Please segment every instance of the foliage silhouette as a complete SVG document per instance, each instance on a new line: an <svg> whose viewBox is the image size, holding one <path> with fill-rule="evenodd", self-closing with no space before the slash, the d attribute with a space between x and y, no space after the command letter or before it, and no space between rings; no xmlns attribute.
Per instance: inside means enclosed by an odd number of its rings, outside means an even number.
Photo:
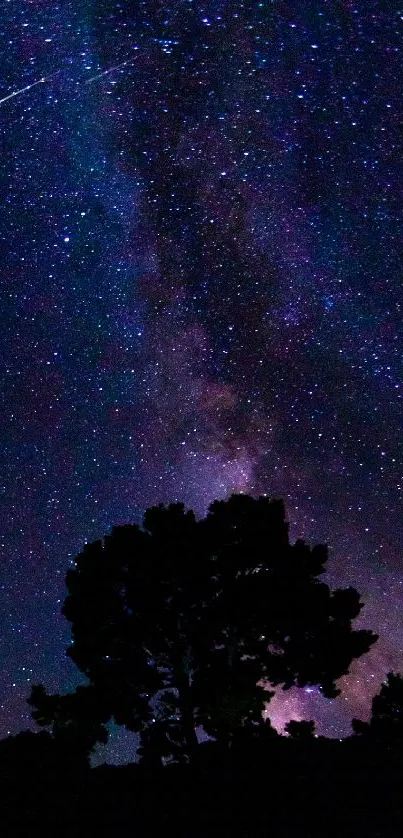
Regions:
<svg viewBox="0 0 403 838"><path fill-rule="evenodd" d="M355 718L352 722L353 730L356 736L361 736L400 747L403 742L403 676L399 673L390 672L387 676L387 680L382 685L379 693L373 698L371 718L369 724Z"/></svg>
<svg viewBox="0 0 403 838"><path fill-rule="evenodd" d="M37 690L31 697L37 721L60 731L72 728L89 747L104 736L104 722L111 717L131 731L142 731L142 754L156 764L163 756L185 756L191 762L199 750L195 727L201 725L227 748L242 730L261 725L262 711L271 694L264 689L263 682L284 686L320 685L326 697L338 695L335 681L347 672L351 661L365 653L377 638L371 631L353 631L351 622L362 610L358 592L351 588L332 592L318 577L325 571L327 548L321 545L311 548L300 540L290 545L283 501L234 495L226 501L215 501L201 522L180 503L147 509L142 527L136 525L116 526L107 537L85 546L66 578L68 593L62 611L71 623L72 643L66 652L89 680L93 693L81 693L80 698L51 696ZM94 712L87 738L82 733L88 722L88 704ZM69 714L76 720L70 725Z"/></svg>

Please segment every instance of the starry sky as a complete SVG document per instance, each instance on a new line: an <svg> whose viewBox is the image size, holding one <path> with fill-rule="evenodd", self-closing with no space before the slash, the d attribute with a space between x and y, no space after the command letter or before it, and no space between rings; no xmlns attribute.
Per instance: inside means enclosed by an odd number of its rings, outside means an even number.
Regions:
<svg viewBox="0 0 403 838"><path fill-rule="evenodd" d="M105 534L114 524L140 519L147 505L181 499L201 516L213 499L239 491L285 498L292 536L330 544L329 584L357 586L366 604L359 622L382 636L368 657L354 664L339 699L327 702L318 691L293 691L274 698L268 713L278 726L290 718L316 718L320 732L336 737L348 734L352 715L364 717L386 671L403 669L402 462L402 111L401 88L403 12L388 0L265 0L171 0L79 0L5 0L0 25L0 240L2 408L1 412L0 737L29 726L27 699L31 683L43 682L49 691L71 690L78 682L75 667L63 657L70 629L60 614L66 570L85 542ZM112 736L109 758L122 759L125 737Z"/></svg>

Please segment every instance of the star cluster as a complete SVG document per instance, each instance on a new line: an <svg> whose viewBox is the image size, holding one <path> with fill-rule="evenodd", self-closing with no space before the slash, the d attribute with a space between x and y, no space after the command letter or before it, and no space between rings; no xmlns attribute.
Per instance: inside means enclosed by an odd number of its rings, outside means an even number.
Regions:
<svg viewBox="0 0 403 838"><path fill-rule="evenodd" d="M0 266L3 311L1 341L4 401L0 417L2 446L1 700L1 736L28 726L26 698L31 682L43 681L51 691L75 686L77 676L63 655L69 629L60 615L65 571L84 541L101 535L116 523L138 519L147 505L179 499L203 515L210 501L236 490L284 497L293 536L332 545L328 579L334 585L356 584L366 603L361 622L382 636L367 658L353 665L340 698L328 703L316 692L293 691L274 699L268 712L279 726L289 717L318 719L320 731L333 736L348 733L351 716L367 714L370 700L388 669L402 669L402 390L401 189L402 121L401 86L403 13L384 0L255 1L141 0L134 5L107 0L6 2L0 26L1 55L0 122L1 171Z"/></svg>

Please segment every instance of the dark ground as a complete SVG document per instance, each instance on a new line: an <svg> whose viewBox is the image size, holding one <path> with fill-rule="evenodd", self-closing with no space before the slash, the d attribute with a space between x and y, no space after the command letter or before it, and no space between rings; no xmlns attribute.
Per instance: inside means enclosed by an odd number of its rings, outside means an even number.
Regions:
<svg viewBox="0 0 403 838"><path fill-rule="evenodd" d="M191 770L186 766L169 766L158 771L147 771L136 765L118 767L105 765L94 769L72 766L62 768L51 759L27 759L17 764L3 758L1 768L2 801L1 806L1 834L4 838L36 835L69 838L96 836L174 836L178 838L210 838L230 836L264 836L308 838L342 836L373 838L401 837L403 833L402 758L399 748L393 750L377 745L365 745L354 740L315 740L304 744L281 737L259 754L255 745L252 752L239 754L230 765L208 746L203 749L203 756L197 769Z"/></svg>

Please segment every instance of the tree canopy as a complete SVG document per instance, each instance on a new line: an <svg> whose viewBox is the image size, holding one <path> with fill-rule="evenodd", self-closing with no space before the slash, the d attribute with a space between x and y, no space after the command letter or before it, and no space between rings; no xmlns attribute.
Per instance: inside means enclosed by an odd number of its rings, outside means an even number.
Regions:
<svg viewBox="0 0 403 838"><path fill-rule="evenodd" d="M197 748L196 726L201 724L208 733L228 744L239 730L261 725L262 709L271 696L263 684L290 686L319 685L328 698L339 694L335 681L347 672L352 660L367 652L377 637L373 632L351 628L362 607L358 592L352 588L332 591L321 579L329 554L323 544L310 548L302 539L290 545L283 501L234 494L228 500L213 502L205 519L199 520L180 503L148 509L142 525L116 526L108 536L85 546L65 578L68 592L62 611L71 624L72 642L66 652L89 680L90 699L61 704L58 696L51 711L63 719L66 708L81 719L91 705L92 724L90 740L105 733L103 725L108 716L132 731L142 731L144 751L154 747L161 754L180 752L192 760ZM36 688L31 697L39 724L50 724L50 697Z"/></svg>

